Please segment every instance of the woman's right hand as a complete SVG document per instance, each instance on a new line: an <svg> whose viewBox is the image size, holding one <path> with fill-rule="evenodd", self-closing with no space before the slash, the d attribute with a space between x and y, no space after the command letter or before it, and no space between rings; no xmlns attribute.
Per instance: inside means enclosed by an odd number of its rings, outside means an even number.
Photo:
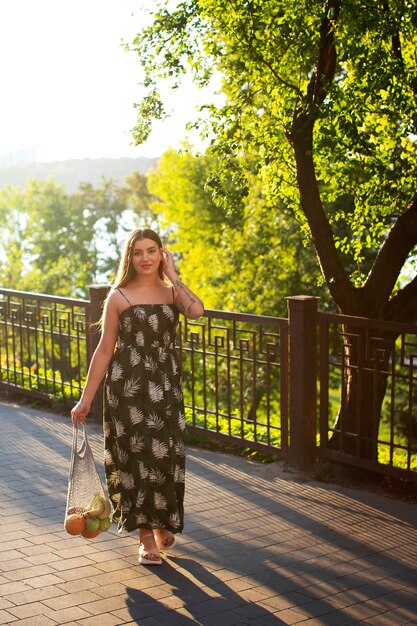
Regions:
<svg viewBox="0 0 417 626"><path fill-rule="evenodd" d="M79 423L81 424L85 424L87 415L90 411L91 403L85 401L85 400L81 399L75 406L71 411L71 418L74 427Z"/></svg>

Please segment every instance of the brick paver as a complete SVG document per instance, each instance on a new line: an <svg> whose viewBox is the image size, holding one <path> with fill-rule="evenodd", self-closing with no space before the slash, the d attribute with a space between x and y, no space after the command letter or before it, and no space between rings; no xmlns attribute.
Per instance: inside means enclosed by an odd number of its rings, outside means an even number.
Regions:
<svg viewBox="0 0 417 626"><path fill-rule="evenodd" d="M0 403L0 624L111 626L136 623L142 626L272 626L302 624L306 626L360 624L376 626L403 626L417 624L417 505L358 490L322 484L293 473L286 473L276 464L258 465L240 458L204 450L190 449L187 458L186 526L174 549L166 556L163 567L147 568L137 565L137 536L112 530L91 541L65 534L63 523L72 432L69 419L33 409ZM99 425L89 424L89 435L101 473L102 437Z"/></svg>

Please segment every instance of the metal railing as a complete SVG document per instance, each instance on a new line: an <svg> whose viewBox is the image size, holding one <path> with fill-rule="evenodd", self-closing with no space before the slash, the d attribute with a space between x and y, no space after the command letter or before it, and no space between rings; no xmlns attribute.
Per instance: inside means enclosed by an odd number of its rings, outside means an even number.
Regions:
<svg viewBox="0 0 417 626"><path fill-rule="evenodd" d="M196 321L184 319L178 332L178 344L183 366L183 383L187 421L193 429L208 431L215 436L250 445L253 449L285 452L288 447L288 319L211 310L206 310L203 318Z"/></svg>
<svg viewBox="0 0 417 626"><path fill-rule="evenodd" d="M2 387L40 398L57 398L64 402L73 404L79 397L85 380L89 361L91 357L91 342L88 330L90 315L90 302L34 293L0 289L0 378Z"/></svg>
<svg viewBox="0 0 417 626"><path fill-rule="evenodd" d="M417 326L317 312L317 298L300 296L288 298L289 319L209 310L198 320L182 319L178 330L177 345L182 361L184 398L188 428L255 449L289 455L291 462L309 468L318 456L417 481ZM72 404L79 398L85 379L90 358L99 338L99 332L89 333L89 326L98 320L108 286L90 288L90 300L76 300L39 294L0 289L0 386L37 397L53 399ZM101 420L102 392L97 392L92 413Z"/></svg>
<svg viewBox="0 0 417 626"><path fill-rule="evenodd" d="M319 405L320 437L320 455L324 457L391 475L417 480L417 326L372 319L317 313L320 336L320 401Z"/></svg>

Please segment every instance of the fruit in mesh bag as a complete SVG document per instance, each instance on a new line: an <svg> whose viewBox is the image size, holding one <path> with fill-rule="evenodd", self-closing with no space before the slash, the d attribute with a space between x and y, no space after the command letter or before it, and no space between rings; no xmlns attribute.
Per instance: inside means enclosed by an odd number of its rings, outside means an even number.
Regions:
<svg viewBox="0 0 417 626"><path fill-rule="evenodd" d="M85 529L80 533L83 537L88 538L93 538L97 536L100 532L100 520L97 518L86 518L85 521Z"/></svg>
<svg viewBox="0 0 417 626"><path fill-rule="evenodd" d="M99 528L100 532L102 532L106 531L110 528L111 522L108 516L107 518L101 519L99 519Z"/></svg>
<svg viewBox="0 0 417 626"><path fill-rule="evenodd" d="M66 532L72 535L78 535L82 533L85 529L86 523L84 516L78 513L75 513L68 515L65 521L65 528Z"/></svg>
<svg viewBox="0 0 417 626"><path fill-rule="evenodd" d="M84 513L86 518L97 518L104 519L108 518L111 512L111 505L109 501L105 497L100 494L95 494L92 499L90 503Z"/></svg>

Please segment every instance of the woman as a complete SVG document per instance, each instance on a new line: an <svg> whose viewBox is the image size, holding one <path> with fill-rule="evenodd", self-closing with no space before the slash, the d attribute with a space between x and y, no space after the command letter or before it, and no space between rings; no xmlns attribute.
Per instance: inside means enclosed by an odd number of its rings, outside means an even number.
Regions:
<svg viewBox="0 0 417 626"><path fill-rule="evenodd" d="M162 562L159 550L174 546L175 534L183 530L183 509L185 448L183 440L185 421L180 369L175 348L175 336L180 312L192 319L200 317L204 311L203 302L185 286L176 273L172 253L163 247L159 235L150 229L133 230L128 239L121 258L117 275L104 307L102 323L102 336L93 356L81 398L71 413L73 424L85 423L93 398L106 371L104 421L106 479L109 493L114 508L113 521L117 522L119 530L133 531L139 527L139 563L149 565L158 565Z"/></svg>

